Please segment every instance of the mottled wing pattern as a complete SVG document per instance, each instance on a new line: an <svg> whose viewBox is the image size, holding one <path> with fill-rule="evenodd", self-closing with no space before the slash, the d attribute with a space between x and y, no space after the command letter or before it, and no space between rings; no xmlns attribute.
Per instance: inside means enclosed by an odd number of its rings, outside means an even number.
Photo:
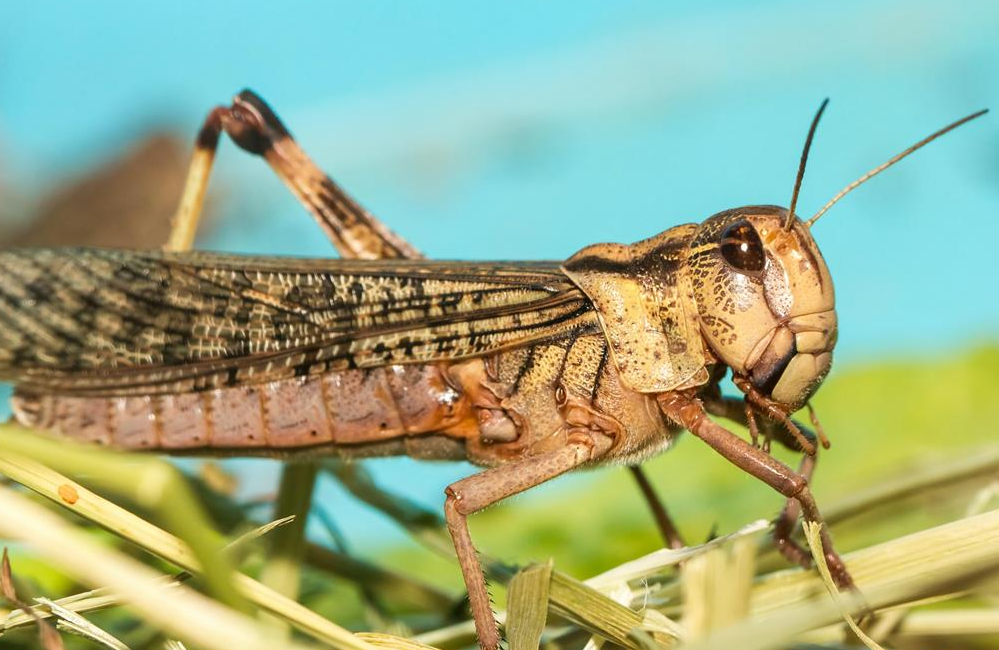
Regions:
<svg viewBox="0 0 999 650"><path fill-rule="evenodd" d="M100 395L180 393L335 370L465 358L598 327L589 302L553 262L474 263L470 262L310 260L199 253L174 254L95 249L20 249L0 251L0 378L32 391Z"/></svg>

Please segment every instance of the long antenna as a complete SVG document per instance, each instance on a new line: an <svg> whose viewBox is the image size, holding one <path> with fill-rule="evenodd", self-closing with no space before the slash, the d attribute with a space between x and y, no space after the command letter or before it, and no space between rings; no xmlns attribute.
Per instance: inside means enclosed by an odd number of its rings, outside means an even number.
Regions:
<svg viewBox="0 0 999 650"><path fill-rule="evenodd" d="M821 104L810 126L801 156L789 207L786 221L784 225L784 230L790 230L794 219L794 213L806 166L808 156L815 132L820 119L826 107L829 102L829 98L825 98Z"/></svg>
<svg viewBox="0 0 999 650"><path fill-rule="evenodd" d="M937 138L966 123L987 113L989 109L983 109L958 120L926 137L865 174L845 187L827 203L812 217L805 223L806 227L810 227L837 202L847 194L873 177Z"/></svg>

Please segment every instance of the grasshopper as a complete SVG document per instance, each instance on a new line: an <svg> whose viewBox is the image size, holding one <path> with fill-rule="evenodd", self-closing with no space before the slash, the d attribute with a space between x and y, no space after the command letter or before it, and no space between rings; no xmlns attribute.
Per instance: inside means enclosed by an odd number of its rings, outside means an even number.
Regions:
<svg viewBox="0 0 999 650"><path fill-rule="evenodd" d="M98 444L171 453L280 456L315 453L354 458L402 454L421 459L466 459L486 470L447 486L444 510L468 593L481 647L492 650L501 642L467 524L468 515L573 469L607 463L635 464L670 447L683 429L700 438L732 463L779 491L788 501L773 530L777 545L787 558L807 566L809 555L791 536L797 519L823 520L808 486L819 442L828 443L789 417L808 402L828 372L838 332L832 279L810 229L846 193L932 140L985 112L974 113L925 138L849 185L805 222L794 211L810 145L825 102L811 122L788 209L770 205L725 210L697 224L682 224L638 243L590 245L563 262L484 262L430 261L365 210L314 165L263 99L246 90L229 105L212 109L199 134L175 226L165 251L90 249L11 249L0 251L0 378L16 385L11 407L20 423ZM244 150L263 157L321 224L344 259L314 260L189 252L222 131ZM840 587L853 586L849 573L822 527L827 562ZM770 437L804 454L798 472L768 454ZM712 414L749 425L749 442L711 420ZM723 397L718 384L729 370L744 398Z"/></svg>

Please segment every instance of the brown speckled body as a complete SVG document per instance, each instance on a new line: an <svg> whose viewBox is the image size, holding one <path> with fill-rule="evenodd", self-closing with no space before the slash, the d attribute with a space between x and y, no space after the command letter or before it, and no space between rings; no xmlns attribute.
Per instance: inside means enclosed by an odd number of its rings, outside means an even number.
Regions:
<svg viewBox="0 0 999 650"><path fill-rule="evenodd" d="M574 431L600 431L614 441L604 460L635 460L667 447L673 436L640 374L648 370L673 387L702 383L707 379L690 290L662 290L684 286L681 273L693 227L683 226L632 247L620 246L618 262L638 276L642 324L634 330L630 302L602 301L622 285L607 280L593 246L566 263L591 295L586 295L556 263L358 262L266 259L198 253L181 255L97 250L0 251L0 266L5 280L0 302L24 321L0 330L0 372L17 382L13 408L20 423L115 447L194 454L287 456L305 453L356 457L403 454L423 458L466 459L486 467L542 454L565 444ZM665 350L650 350L660 339L643 339L640 348L627 335L649 331L658 323L668 324Z"/></svg>
<svg viewBox="0 0 999 650"><path fill-rule="evenodd" d="M636 462L668 447L680 427L664 416L656 397L670 391L711 389L711 368L720 363L789 406L800 405L828 371L836 326L831 280L815 244L801 227L783 230L784 210L771 206L752 206L715 215L700 225L684 224L632 245L602 244L587 247L565 262L485 263L410 261L365 262L269 259L199 253L178 255L98 250L0 251L0 302L7 306L7 327L0 330L0 374L16 381L15 412L21 423L120 448L208 454L285 456L306 453L356 457L404 454L421 458L466 459L486 467L538 456L565 446L574 434L596 431L612 441L600 461ZM767 260L759 273L736 269L719 253L727 231L751 227Z"/></svg>

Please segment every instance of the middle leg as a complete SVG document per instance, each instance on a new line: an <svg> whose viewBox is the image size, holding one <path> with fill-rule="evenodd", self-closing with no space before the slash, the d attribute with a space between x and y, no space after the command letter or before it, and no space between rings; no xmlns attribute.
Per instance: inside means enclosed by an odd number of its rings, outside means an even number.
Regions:
<svg viewBox="0 0 999 650"><path fill-rule="evenodd" d="M609 450L613 442L609 436L590 430L570 434L566 446L537 456L495 467L452 484L446 489L445 516L468 593L470 605L480 645L485 650L497 650L501 641L490 602L484 575L467 526L467 516L513 495L535 486L600 457Z"/></svg>
<svg viewBox="0 0 999 650"><path fill-rule="evenodd" d="M670 516L664 504L655 491L654 487L647 477L641 466L628 466L629 470L636 482L647 504L656 523L666 548L677 549L687 546L681 534Z"/></svg>

